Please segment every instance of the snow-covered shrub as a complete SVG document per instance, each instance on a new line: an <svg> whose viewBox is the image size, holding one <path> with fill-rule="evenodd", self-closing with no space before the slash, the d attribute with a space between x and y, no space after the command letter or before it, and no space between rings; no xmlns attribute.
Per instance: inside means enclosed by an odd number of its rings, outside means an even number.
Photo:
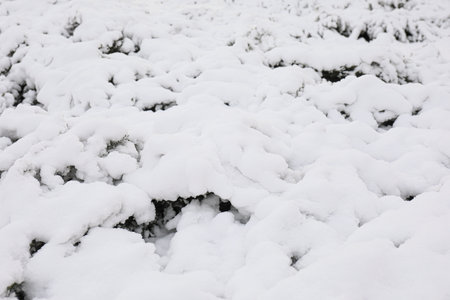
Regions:
<svg viewBox="0 0 450 300"><path fill-rule="evenodd" d="M449 290L450 152L449 3L445 0L226 0L144 1L104 0L30 1L0 1L0 299L78 300L129 299L239 299L447 299Z"/></svg>

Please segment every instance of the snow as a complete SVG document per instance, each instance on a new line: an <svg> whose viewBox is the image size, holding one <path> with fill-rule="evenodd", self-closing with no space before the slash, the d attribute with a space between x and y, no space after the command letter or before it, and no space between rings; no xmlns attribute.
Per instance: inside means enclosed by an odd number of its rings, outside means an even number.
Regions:
<svg viewBox="0 0 450 300"><path fill-rule="evenodd" d="M450 71L450 6L448 0L324 0L188 0L184 1L122 0L13 0L0 2L0 299L87 299L206 299L261 300L278 299L449 299L450 291Z"/></svg>

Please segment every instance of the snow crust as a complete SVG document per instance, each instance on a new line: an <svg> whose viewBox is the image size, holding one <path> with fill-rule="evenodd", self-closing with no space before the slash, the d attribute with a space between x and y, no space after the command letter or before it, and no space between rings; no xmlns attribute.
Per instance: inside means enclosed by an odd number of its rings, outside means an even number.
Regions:
<svg viewBox="0 0 450 300"><path fill-rule="evenodd" d="M94 0L4 0L0 2L0 299L43 300L208 299L260 300L303 299L450 299L450 2L446 0L231 0Z"/></svg>

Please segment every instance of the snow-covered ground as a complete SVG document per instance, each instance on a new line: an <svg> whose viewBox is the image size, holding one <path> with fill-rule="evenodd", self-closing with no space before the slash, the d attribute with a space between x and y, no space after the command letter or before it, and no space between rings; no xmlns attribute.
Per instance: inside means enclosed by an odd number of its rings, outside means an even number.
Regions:
<svg viewBox="0 0 450 300"><path fill-rule="evenodd" d="M0 0L0 298L25 300L177 300L182 299L285 300L289 299L324 300L401 299L450 300L450 0L37 0Z"/></svg>

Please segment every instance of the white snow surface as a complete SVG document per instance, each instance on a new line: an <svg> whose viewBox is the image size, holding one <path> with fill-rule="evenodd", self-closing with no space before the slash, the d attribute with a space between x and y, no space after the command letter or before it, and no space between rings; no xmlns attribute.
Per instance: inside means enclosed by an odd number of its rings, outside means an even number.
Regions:
<svg viewBox="0 0 450 300"><path fill-rule="evenodd" d="M250 300L317 299L352 300L373 299L450 300L450 1L444 0L0 0L0 11L0 299L37 300L179 300Z"/></svg>

